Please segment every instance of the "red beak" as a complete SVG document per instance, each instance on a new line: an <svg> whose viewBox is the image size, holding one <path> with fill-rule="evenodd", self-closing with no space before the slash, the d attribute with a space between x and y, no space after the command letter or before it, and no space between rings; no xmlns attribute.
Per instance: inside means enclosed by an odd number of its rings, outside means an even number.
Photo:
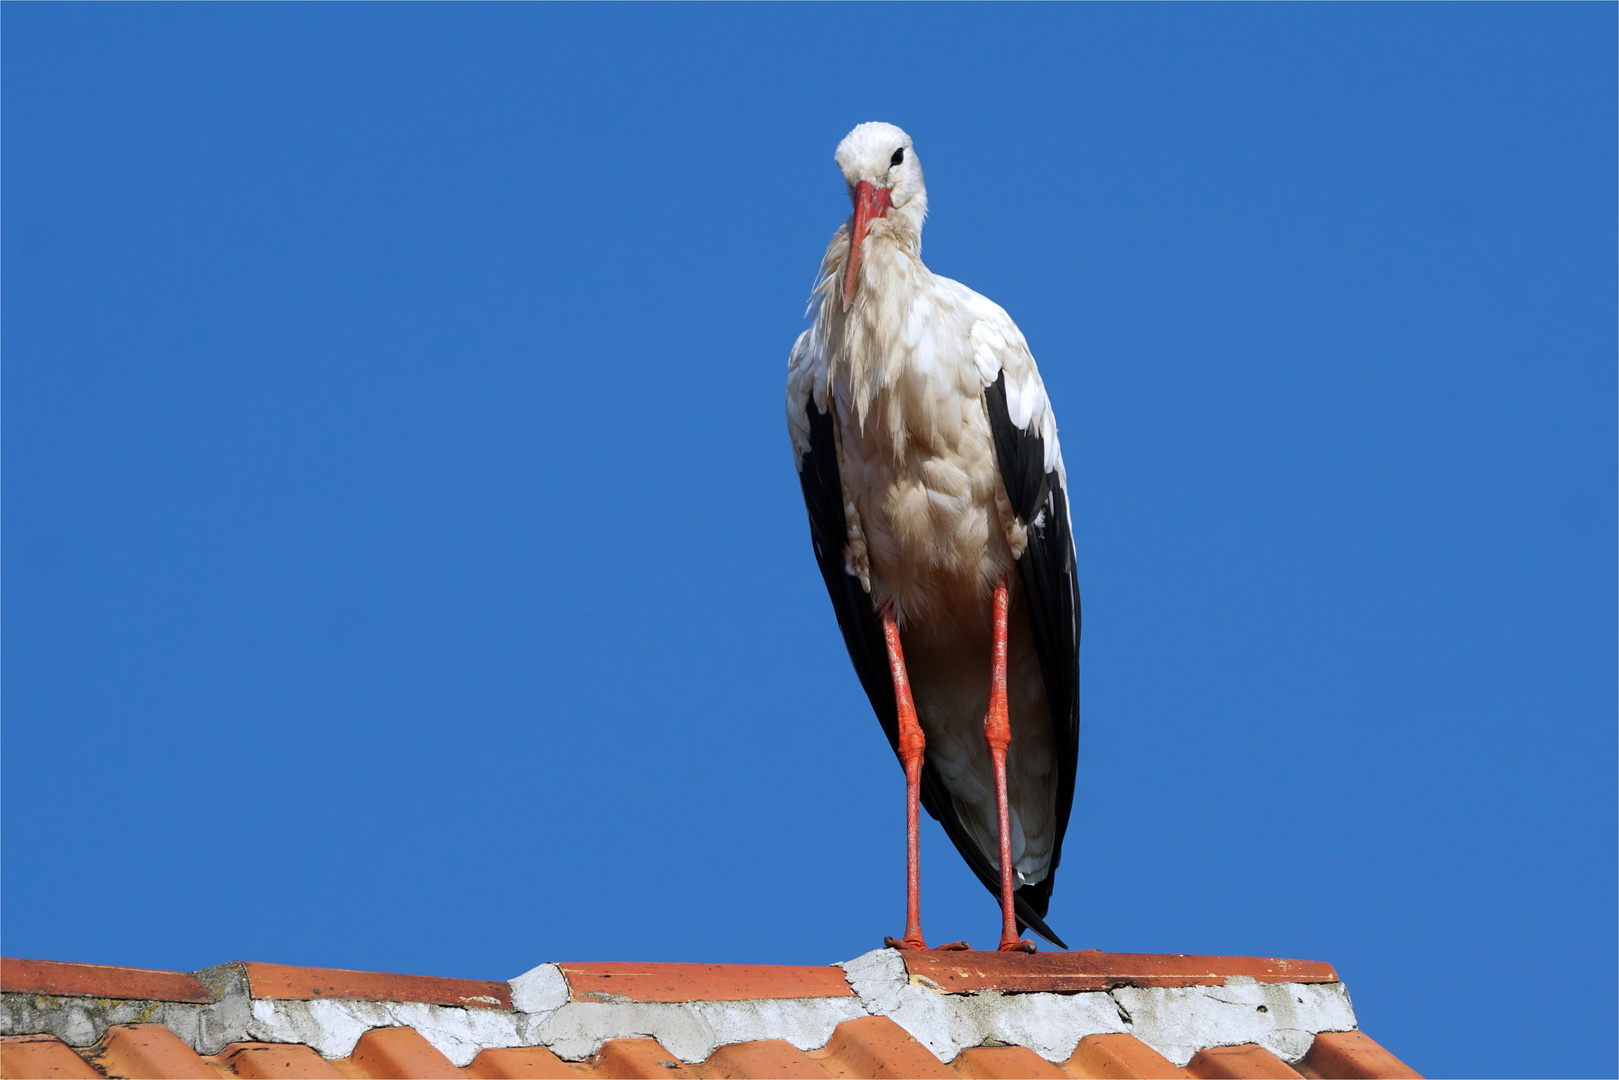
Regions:
<svg viewBox="0 0 1619 1080"><path fill-rule="evenodd" d="M891 206L889 188L875 186L869 181L861 181L856 187L854 224L851 234L845 281L843 291L843 310L848 312L858 287L858 274L870 220L884 217Z"/></svg>

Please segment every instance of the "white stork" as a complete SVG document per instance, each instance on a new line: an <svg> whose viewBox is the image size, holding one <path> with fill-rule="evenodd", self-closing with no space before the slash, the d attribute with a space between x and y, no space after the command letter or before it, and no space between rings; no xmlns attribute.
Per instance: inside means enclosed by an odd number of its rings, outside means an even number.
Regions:
<svg viewBox="0 0 1619 1080"><path fill-rule="evenodd" d="M1073 798L1077 757L1079 601L1064 471L1052 409L1024 337L1003 309L959 283L931 273L920 259L920 235L928 204L921 169L908 134L891 124L863 123L835 151L855 213L831 238L812 297L813 326L799 337L789 358L787 421L816 555L852 662L906 775L908 850L907 924L895 948L926 949L919 918L919 801L1002 905L1001 951L1034 950L1018 938L1025 926L1066 949L1044 921Z"/></svg>

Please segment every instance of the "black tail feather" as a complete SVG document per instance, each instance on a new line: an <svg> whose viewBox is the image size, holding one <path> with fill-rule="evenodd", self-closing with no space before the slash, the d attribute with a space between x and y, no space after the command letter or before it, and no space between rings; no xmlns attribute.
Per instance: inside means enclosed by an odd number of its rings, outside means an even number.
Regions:
<svg viewBox="0 0 1619 1080"><path fill-rule="evenodd" d="M1026 926L1055 947L1066 950L1069 946L1044 923L1044 915L1048 908L1053 877L1048 876L1044 881L1017 889L1013 895L1020 933Z"/></svg>

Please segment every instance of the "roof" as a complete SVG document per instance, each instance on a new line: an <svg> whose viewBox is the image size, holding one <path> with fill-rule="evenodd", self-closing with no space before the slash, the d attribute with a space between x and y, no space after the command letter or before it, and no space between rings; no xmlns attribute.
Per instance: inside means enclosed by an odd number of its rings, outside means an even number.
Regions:
<svg viewBox="0 0 1619 1080"><path fill-rule="evenodd" d="M6 1077L1127 1077L1416 1077L1414 1072L1358 1029L1348 993L1330 964L1298 960L1104 953L899 952L882 948L840 965L798 966L657 963L547 963L506 982L345 971L242 961L186 973L19 959L0 959L0 1076Z"/></svg>

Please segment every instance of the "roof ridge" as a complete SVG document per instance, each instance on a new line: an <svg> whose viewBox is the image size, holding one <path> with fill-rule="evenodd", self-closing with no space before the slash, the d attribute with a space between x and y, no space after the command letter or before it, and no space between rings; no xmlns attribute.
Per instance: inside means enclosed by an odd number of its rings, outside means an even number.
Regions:
<svg viewBox="0 0 1619 1080"><path fill-rule="evenodd" d="M1179 1066L1209 1047L1252 1043L1286 1061L1299 1061L1321 1032L1356 1030L1353 1007L1332 966L1314 962L1162 954L1054 953L902 953L885 947L835 966L607 962L543 964L506 983L235 961L188 974L0 959L1 1017L6 1034L50 1033L71 1046L88 1047L132 1022L156 1020L198 1054L218 1054L236 1042L299 1043L332 1060L350 1055L368 1029L408 1026L459 1068L485 1050L545 1047L562 1060L585 1061L616 1039L651 1036L680 1062L699 1063L727 1045L778 1039L806 1053L824 1048L843 1024L866 1017L889 1019L941 1061L951 1061L970 1046L1022 1045L1051 1062L1066 1060L1087 1035L1129 1035ZM109 972L124 981L97 986L91 978ZM168 979L130 983L129 971Z"/></svg>

